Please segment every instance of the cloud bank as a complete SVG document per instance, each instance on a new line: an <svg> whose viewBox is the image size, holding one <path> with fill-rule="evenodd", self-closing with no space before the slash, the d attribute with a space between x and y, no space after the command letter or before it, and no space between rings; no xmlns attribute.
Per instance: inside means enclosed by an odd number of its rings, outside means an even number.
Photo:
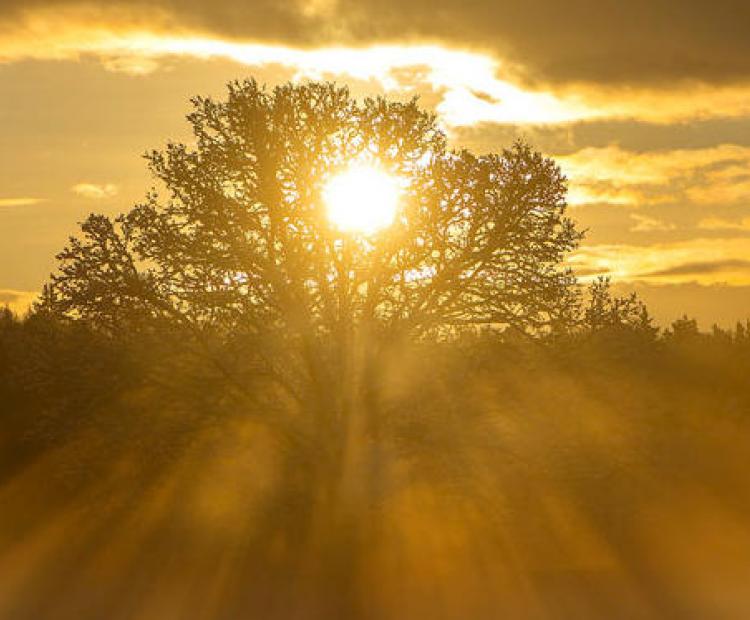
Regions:
<svg viewBox="0 0 750 620"><path fill-rule="evenodd" d="M521 2L506 0L409 0L302 0L283 2L272 0L212 0L110 0L106 3L81 0L5 0L0 9L0 22L7 29L60 17L114 30L151 28L166 32L202 33L225 40L250 41L310 48L333 45L356 46L377 44L441 42L451 47L482 50L504 60L529 81L554 83L587 82L599 84L649 84L690 80L715 84L745 82L750 78L750 40L746 28L750 20L750 4L742 0L716 0L710 3L700 0L633 0L629 2L602 2L598 0L540 0Z"/></svg>

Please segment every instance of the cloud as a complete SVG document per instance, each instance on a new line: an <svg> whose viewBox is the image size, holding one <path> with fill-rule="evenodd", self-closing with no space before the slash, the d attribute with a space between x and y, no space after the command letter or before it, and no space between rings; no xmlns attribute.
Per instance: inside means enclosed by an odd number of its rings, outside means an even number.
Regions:
<svg viewBox="0 0 750 620"><path fill-rule="evenodd" d="M527 76L536 81L615 83L659 83L686 79L710 82L743 81L750 75L750 46L745 25L750 22L750 8L744 0L722 0L709 4L699 0L684 0L676 11L673 0L643 0L603 3L598 0L543 0L527 3L479 0L470 3L453 0L383 0L373 1L349 0L339 3L339 15L348 14L349 28L360 38L370 36L387 37L403 31L413 37L424 36L489 49L521 66Z"/></svg>
<svg viewBox="0 0 750 620"><path fill-rule="evenodd" d="M733 286L750 285L750 238L735 238L713 239L700 238L668 243L660 243L648 245L608 244L582 246L570 259L571 266L586 280L596 275L607 275L620 282L642 281L654 284L676 284L694 282L707 285L721 283Z"/></svg>
<svg viewBox="0 0 750 620"><path fill-rule="evenodd" d="M616 145L622 150L632 152L660 151L710 148L720 144L731 144L750 147L750 117L738 118L715 118L697 119L687 123L659 123L630 119L613 119L601 118L587 119L563 124L527 125L481 123L454 129L455 142L476 152L485 152L495 150L498 144L508 144L519 139L524 139L546 153L553 153L557 156L569 155L587 147L603 148Z"/></svg>
<svg viewBox="0 0 750 620"><path fill-rule="evenodd" d="M750 217L745 217L740 220L727 220L722 218L710 217L699 220L698 228L705 230L722 231L734 230L741 231L750 231Z"/></svg>
<svg viewBox="0 0 750 620"><path fill-rule="evenodd" d="M97 58L106 69L137 75L145 75L156 70L164 59L183 57L206 60L219 58L250 66L281 66L293 70L295 79L323 79L332 78L378 82L383 90L413 94L420 93L436 100L436 109L445 123L452 126L469 125L480 121L499 122L548 123L566 122L603 114L573 97L559 97L544 91L528 91L499 76L500 62L487 54L435 45L386 44L364 47L333 46L309 48L286 45L231 41L194 35L135 30L114 31L109 27L93 27L63 23L55 26L33 22L29 27L9 32L7 38L0 37L0 59L76 60L90 56Z"/></svg>
<svg viewBox="0 0 750 620"><path fill-rule="evenodd" d="M570 204L606 203L634 205L676 203L711 204L750 204L750 147L728 144L708 148L639 152L625 150L616 145L604 147L588 147L556 159L570 180Z"/></svg>
<svg viewBox="0 0 750 620"><path fill-rule="evenodd" d="M731 162L717 162L717 168L706 171L703 183L693 185L687 191L687 196L695 203L720 203L728 205L735 204L750 204L750 157L743 157Z"/></svg>
<svg viewBox="0 0 750 620"><path fill-rule="evenodd" d="M97 58L107 69L140 76L155 71L164 60L175 56L228 59L249 66L277 64L296 69L299 77L331 77L378 80L386 89L438 96L438 111L449 126L464 126L481 122L544 124L596 119L637 119L658 123L705 118L724 118L750 115L750 45L743 29L738 33L736 23L750 8L739 3L732 14L707 9L696 0L677 12L664 0L602 5L594 0L579 0L573 4L547 0L535 3L504 3L487 0L467 3L456 0L379 1L325 0L278 2L270 0L218 0L208 3L197 0L115 0L105 3L81 0L5 0L0 8L0 60ZM721 36L710 26L712 17L721 21ZM656 27L669 18L669 28Z"/></svg>
<svg viewBox="0 0 750 620"><path fill-rule="evenodd" d="M750 260L740 259L727 259L725 260L691 262L678 265L672 267L651 272L643 275L649 277L674 276L698 276L724 273L730 271L747 271L750 275Z"/></svg>
<svg viewBox="0 0 750 620"><path fill-rule="evenodd" d="M38 204L45 201L45 199L40 198L22 197L17 198L0 198L0 208L5 207L28 206Z"/></svg>
<svg viewBox="0 0 750 620"><path fill-rule="evenodd" d="M140 55L129 55L128 54L111 56L103 55L101 59L101 64L106 70L118 73L122 73L135 76L141 76L148 75L157 71L161 67L157 58Z"/></svg>
<svg viewBox="0 0 750 620"><path fill-rule="evenodd" d="M671 223L666 223L659 219L636 213L631 213L630 215L631 219L635 220L635 225L630 230L634 232L660 232L673 230L677 227Z"/></svg>
<svg viewBox="0 0 750 620"><path fill-rule="evenodd" d="M80 183L73 186L71 190L75 193L87 199L100 200L116 196L119 190L117 186L113 184L102 184Z"/></svg>
<svg viewBox="0 0 750 620"><path fill-rule="evenodd" d="M358 46L391 42L442 43L453 48L485 50L496 57L504 59L530 80L561 83L655 84L684 80L714 83L742 82L750 78L750 42L746 26L750 21L750 5L743 0L684 0L676 10L674 0L641 0L603 3L598 0L515 2L492 0L476 0L469 3L459 0L291 0L283 3L276 0L212 0L112 0L106 3L82 0L4 0L0 14L9 28L45 17L63 17L116 28L157 28L161 31L200 33L218 39L283 44L302 47L339 45Z"/></svg>

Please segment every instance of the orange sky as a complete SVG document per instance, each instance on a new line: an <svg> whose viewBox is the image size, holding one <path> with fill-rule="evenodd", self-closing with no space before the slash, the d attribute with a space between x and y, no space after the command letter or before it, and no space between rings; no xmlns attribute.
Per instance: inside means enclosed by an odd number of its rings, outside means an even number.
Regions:
<svg viewBox="0 0 750 620"><path fill-rule="evenodd" d="M611 274L622 287L640 291L662 322L685 312L698 316L705 328L713 321L727 324L750 315L750 38L740 25L750 23L750 7L740 1L674 3L661 0L612 4L583 0L572 2L448 1L379 2L328 0L290 2L225 0L76 2L65 0L4 0L0 8L0 238L0 301L22 308L43 283L68 235L90 210L117 214L142 197L151 184L140 154L171 139L186 137L187 98L198 93L220 95L227 80L251 75L268 84L294 79L333 79L350 84L356 93L386 92L397 99L419 94L424 105L435 109L454 144L481 151L498 150L520 135L557 160L570 177L572 214L590 234L573 261L582 275Z"/></svg>

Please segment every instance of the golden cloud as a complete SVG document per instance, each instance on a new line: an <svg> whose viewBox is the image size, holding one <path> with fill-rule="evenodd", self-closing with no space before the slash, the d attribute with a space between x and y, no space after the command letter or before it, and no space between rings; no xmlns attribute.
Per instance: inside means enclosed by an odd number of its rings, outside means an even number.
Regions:
<svg viewBox="0 0 750 620"><path fill-rule="evenodd" d="M525 80L559 85L576 82L625 85L666 84L682 82L722 84L746 82L750 74L750 44L744 26L750 19L750 6L742 0L722 0L717 7L702 0L683 0L675 11L674 0L608 3L605 8L598 0L516 2L443 0L258 0L211 0L30 0L4 0L0 6L0 20L16 26L34 20L75 16L80 22L113 24L120 28L149 26L163 33L185 33L221 40L252 41L310 48L335 45L364 46L389 42L430 43L440 42L445 47L482 50L495 57L506 59Z"/></svg>
<svg viewBox="0 0 750 620"><path fill-rule="evenodd" d="M668 223L652 217L637 213L631 213L630 216L635 222L634 226L630 228L631 231L636 232L660 232L673 230L677 227L672 223Z"/></svg>
<svg viewBox="0 0 750 620"><path fill-rule="evenodd" d="M745 217L739 220L734 221L721 218L711 217L699 220L698 228L705 230L720 231L736 230L741 231L750 231L750 217Z"/></svg>
<svg viewBox="0 0 750 620"><path fill-rule="evenodd" d="M0 208L4 207L8 207L27 206L38 204L46 200L41 198L23 197L19 197L17 198L0 198Z"/></svg>
<svg viewBox="0 0 750 620"><path fill-rule="evenodd" d="M483 122L498 123L549 124L598 119L634 119L664 123L696 119L750 115L750 85L707 85L693 84L656 89L651 85L633 87L599 86L591 83L548 86L544 89L528 89L515 80L513 67L496 51L434 37L402 40L389 36L387 44L363 43L343 37L348 43L332 45L326 37L319 46L308 40L296 43L290 35L290 43L271 42L260 34L242 39L221 37L187 21L176 23L169 10L149 10L149 18L120 4L107 7L38 8L22 12L22 18L0 30L0 61L8 62L21 59L76 60L85 57L96 57L106 69L141 76L155 71L168 58L224 59L247 66L280 65L294 70L297 79L328 77L376 81L386 91L438 95L437 111L447 126L468 126ZM324 1L295 12L295 16L320 15L331 8Z"/></svg>
<svg viewBox="0 0 750 620"><path fill-rule="evenodd" d="M599 275L607 275L620 282L640 281L654 284L678 284L692 282L706 285L722 283L734 286L750 285L750 238L698 239L641 246L622 244L587 245L579 249L570 260L571 265L584 281Z"/></svg>
<svg viewBox="0 0 750 620"><path fill-rule="evenodd" d="M116 196L119 190L117 186L113 184L104 184L80 183L73 186L71 190L75 193L87 199L100 200Z"/></svg>
<svg viewBox="0 0 750 620"><path fill-rule="evenodd" d="M575 205L598 203L629 205L670 203L683 201L698 204L722 204L750 203L750 148L736 145L726 144L710 148L644 152L640 153L624 150L615 145L601 148L590 147L557 159L570 181L570 203Z"/></svg>

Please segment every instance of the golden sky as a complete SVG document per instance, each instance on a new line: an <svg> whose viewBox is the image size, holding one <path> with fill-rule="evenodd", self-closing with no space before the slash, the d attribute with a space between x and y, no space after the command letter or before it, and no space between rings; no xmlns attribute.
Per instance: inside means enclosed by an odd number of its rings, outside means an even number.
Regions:
<svg viewBox="0 0 750 620"><path fill-rule="evenodd" d="M396 99L419 95L423 105L435 109L454 144L480 151L498 150L520 136L556 159L570 178L571 213L590 233L573 261L584 277L608 273L625 288L638 290L663 322L685 312L698 316L705 328L713 321L727 324L750 315L750 35L750 4L742 0L634 0L630 2L478 0L307 0L108 0L1 0L0 11L0 300L23 308L54 266L54 256L87 212L119 213L141 198L151 183L140 154L169 140L185 138L187 102L195 93L220 96L228 80L252 75L265 83L322 78L350 84L356 94L385 92Z"/></svg>

